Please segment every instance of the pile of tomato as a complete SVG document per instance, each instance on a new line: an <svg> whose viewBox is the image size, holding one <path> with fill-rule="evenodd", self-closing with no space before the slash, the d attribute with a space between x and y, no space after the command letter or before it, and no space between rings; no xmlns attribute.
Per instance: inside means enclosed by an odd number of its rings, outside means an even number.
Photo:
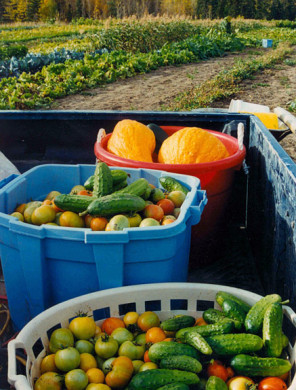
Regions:
<svg viewBox="0 0 296 390"><path fill-rule="evenodd" d="M112 317L105 319L98 327L93 318L85 315L78 316L71 320L69 327L56 329L51 335L48 348L48 354L42 359L40 367L40 377L35 381L34 390L105 390L122 389L126 387L133 376L139 372L158 368L157 364L150 361L148 354L149 349L152 344L162 341L179 341L174 338L175 332L164 331L160 326L160 319L154 311L147 311L141 314L134 312L127 312L123 318ZM225 381L229 390L286 390L287 375L280 377L269 377L258 380L242 376L236 376L232 368L218 360L213 359L203 362L203 371L199 374L200 378L199 390L206 389L207 378L211 376L217 376ZM203 318L197 318L194 326L207 325Z"/></svg>
<svg viewBox="0 0 296 390"><path fill-rule="evenodd" d="M177 219L180 213L180 208L186 197L184 193L180 191L173 191L165 195L161 189L150 184L153 190L153 194L150 200L146 200L146 206L143 211L136 213L119 214L107 219L107 218L99 216L92 216L88 214L81 216L77 213L72 211L63 210L55 205L54 198L61 193L57 191L52 191L41 201L32 201L18 205L11 215L19 219L20 221L35 225L47 225L67 227L86 228L90 228L94 231L105 231L122 230L129 227L143 227L165 225L172 223ZM81 188L85 188L79 184L71 189L70 194L92 196L92 192Z"/></svg>

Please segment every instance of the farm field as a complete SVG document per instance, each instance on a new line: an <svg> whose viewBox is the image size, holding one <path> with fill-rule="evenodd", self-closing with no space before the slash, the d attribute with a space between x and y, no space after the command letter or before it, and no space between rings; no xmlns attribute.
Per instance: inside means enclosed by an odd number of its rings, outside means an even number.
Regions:
<svg viewBox="0 0 296 390"><path fill-rule="evenodd" d="M233 19L230 26L225 20L195 20L177 17L148 17L140 19L128 18L123 20L111 19L104 21L82 20L67 24L24 23L0 25L0 110L16 109L83 110L166 110L183 111L207 107L228 108L231 99L239 99L250 102L267 105L271 108L281 107L296 113L296 31L294 21L266 21ZM294 138L288 136L283 141L283 146L296 161ZM273 39L272 48L262 48L262 39Z"/></svg>
<svg viewBox="0 0 296 390"><path fill-rule="evenodd" d="M203 107L227 107L231 98L239 98L244 95L255 101L273 106L280 105L291 110L296 110L294 89L296 31L292 22L286 23L234 19L229 27L225 20L200 20L159 18L116 20L95 23L83 21L79 24L35 26L31 24L3 25L0 29L0 109L108 109L185 110ZM273 48L262 49L262 38L273 39ZM215 92L210 83L211 78L216 86L219 78L219 90Z"/></svg>

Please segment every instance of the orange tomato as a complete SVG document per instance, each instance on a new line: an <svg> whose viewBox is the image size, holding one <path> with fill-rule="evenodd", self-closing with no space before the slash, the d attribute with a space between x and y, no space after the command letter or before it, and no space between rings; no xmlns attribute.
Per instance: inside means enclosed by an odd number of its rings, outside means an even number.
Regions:
<svg viewBox="0 0 296 390"><path fill-rule="evenodd" d="M224 381L226 381L228 378L228 373L226 368L221 361L217 360L214 360L210 362L210 363L207 367L207 373L208 377L213 376L219 377L220 378Z"/></svg>
<svg viewBox="0 0 296 390"><path fill-rule="evenodd" d="M144 354L143 360L145 361L143 362L151 362L151 360L150 360L148 355L149 351L147 349Z"/></svg>
<svg viewBox="0 0 296 390"><path fill-rule="evenodd" d="M166 334L165 333L161 328L157 327L153 327L149 329L148 329L146 333L146 343L156 343L162 341L166 338Z"/></svg>
<svg viewBox="0 0 296 390"><path fill-rule="evenodd" d="M123 320L126 326L131 325L132 325L136 324L139 317L139 314L136 312L129 312L125 314Z"/></svg>
<svg viewBox="0 0 296 390"><path fill-rule="evenodd" d="M121 356L117 358L112 362L112 371L109 372L106 376L105 380L106 384L112 388L125 387L129 382L133 374L134 369L133 364L131 359L125 356Z"/></svg>
<svg viewBox="0 0 296 390"><path fill-rule="evenodd" d="M102 217L95 217L91 219L90 224L90 228L94 231L104 231L108 223L108 220L106 218Z"/></svg>
<svg viewBox="0 0 296 390"><path fill-rule="evenodd" d="M227 367L226 368L228 374L228 378L230 378L234 377L235 373L233 369L229 366Z"/></svg>
<svg viewBox="0 0 296 390"><path fill-rule="evenodd" d="M285 382L280 378L276 377L267 377L265 378L259 382L258 386L258 390L287 390L287 386Z"/></svg>
<svg viewBox="0 0 296 390"><path fill-rule="evenodd" d="M199 318L197 318L194 325L195 326L207 325L206 321L201 317Z"/></svg>
<svg viewBox="0 0 296 390"><path fill-rule="evenodd" d="M90 228L90 225L91 221L94 217L88 214L86 216L85 214L84 220L85 226L86 228Z"/></svg>
<svg viewBox="0 0 296 390"><path fill-rule="evenodd" d="M101 330L109 335L111 335L113 331L117 328L122 327L120 328L125 328L125 323L120 318L114 317L110 317L106 319L105 319L102 324L101 326Z"/></svg>
<svg viewBox="0 0 296 390"><path fill-rule="evenodd" d="M105 376L102 370L98 368L91 368L86 371L86 374L88 378L88 382L91 383L104 383Z"/></svg>
<svg viewBox="0 0 296 390"><path fill-rule="evenodd" d="M19 204L15 210L15 212L21 212L19 213L23 214L25 209L27 205L28 204L20 204L20 206Z"/></svg>
<svg viewBox="0 0 296 390"><path fill-rule="evenodd" d="M80 228L84 227L84 221L82 217L75 213L70 211L64 211L60 217L59 222L60 222L60 226L69 227L75 227Z"/></svg>
<svg viewBox="0 0 296 390"><path fill-rule="evenodd" d="M80 191L76 194L78 195L91 196L92 196L92 192L88 190L84 190L86 189Z"/></svg>
<svg viewBox="0 0 296 390"><path fill-rule="evenodd" d="M147 330L153 327L157 327L160 325L160 321L158 315L155 313L151 311L146 311L139 316L137 323L138 326L142 331L147 332Z"/></svg>

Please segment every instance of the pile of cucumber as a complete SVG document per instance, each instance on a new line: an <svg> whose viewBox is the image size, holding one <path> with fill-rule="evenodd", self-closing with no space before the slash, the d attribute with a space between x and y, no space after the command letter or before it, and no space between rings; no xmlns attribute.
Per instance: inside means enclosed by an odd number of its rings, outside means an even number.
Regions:
<svg viewBox="0 0 296 390"><path fill-rule="evenodd" d="M267 295L252 306L229 293L220 291L216 296L216 302L221 306L220 310L211 308L204 311L203 318L206 324L199 326L193 326L194 319L190 316L177 316L161 323L161 328L166 331L175 332L175 341L163 341L152 345L149 350L149 357L151 361L157 363L158 369L142 372L135 375L128 386L128 390L183 390L191 388L210 390L227 390L228 386L225 381L213 375L205 381L200 380L204 374L203 369L213 359L218 359L233 369L235 376L244 376L253 378L258 383L264 377L278 377L289 372L292 367L284 352L289 343L287 336L282 332L283 313L281 297L277 294ZM251 389L246 385L240 389ZM252 390L258 389L255 384Z"/></svg>

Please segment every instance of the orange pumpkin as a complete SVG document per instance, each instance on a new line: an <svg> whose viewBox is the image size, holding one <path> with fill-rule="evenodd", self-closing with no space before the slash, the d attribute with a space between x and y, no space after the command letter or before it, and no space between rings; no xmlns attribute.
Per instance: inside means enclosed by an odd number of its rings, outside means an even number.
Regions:
<svg viewBox="0 0 296 390"><path fill-rule="evenodd" d="M158 156L158 160L160 163L173 164L186 164L203 163L215 161L228 157L229 153L223 143L219 139L209 132L203 129L195 127L187 127L176 132L164 141L160 149Z"/></svg>
<svg viewBox="0 0 296 390"><path fill-rule="evenodd" d="M152 162L152 154L155 148L156 143L153 131L143 124L134 120L125 119L117 123L109 140L108 139L107 149L109 152L121 157L133 160L147 162Z"/></svg>

